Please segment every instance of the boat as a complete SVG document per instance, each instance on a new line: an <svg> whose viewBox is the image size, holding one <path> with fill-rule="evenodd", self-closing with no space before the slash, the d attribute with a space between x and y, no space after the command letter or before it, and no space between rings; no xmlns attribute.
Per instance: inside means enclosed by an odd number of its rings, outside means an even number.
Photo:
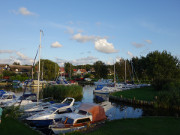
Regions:
<svg viewBox="0 0 180 135"><path fill-rule="evenodd" d="M8 93L6 91L2 90L0 90L0 98L4 95L2 94Z"/></svg>
<svg viewBox="0 0 180 135"><path fill-rule="evenodd" d="M100 85L107 86L111 86L115 83L112 82L112 79L100 79L96 82L94 82L94 83L95 86Z"/></svg>
<svg viewBox="0 0 180 135"><path fill-rule="evenodd" d="M53 122L53 124L48 127L56 134L65 133L66 133L83 129L103 122L107 119L105 113L104 108L99 105L91 103L82 103L78 109L75 112L67 114L64 116L63 116L62 120L57 122Z"/></svg>
<svg viewBox="0 0 180 135"><path fill-rule="evenodd" d="M26 118L27 122L29 122L29 123L39 127L44 126L48 126L54 121L52 120L58 121L62 119L60 118L62 118L64 114L72 112L74 110L73 106L75 99L73 98L68 97L64 99L63 102L62 102L58 104L52 104L49 108L44 110L44 111L39 112L34 115L30 116L31 117Z"/></svg>
<svg viewBox="0 0 180 135"><path fill-rule="evenodd" d="M13 100L8 101L3 104L5 106L3 107L14 106L20 106L20 108L24 108L28 106L31 107L37 103L36 96L36 94L32 93L24 93L23 95L18 98L18 97Z"/></svg>
<svg viewBox="0 0 180 135"><path fill-rule="evenodd" d="M1 98L0 99L0 107L6 107L4 105L8 102L15 102L17 98L14 92L8 92L4 94L3 94Z"/></svg>
<svg viewBox="0 0 180 135"><path fill-rule="evenodd" d="M21 82L22 81L17 80L13 80L12 84L14 85L12 86L19 86Z"/></svg>
<svg viewBox="0 0 180 135"><path fill-rule="evenodd" d="M38 87L38 80L33 80L30 86L31 87ZM48 84L47 83L46 81L40 81L39 79L39 87L42 87Z"/></svg>

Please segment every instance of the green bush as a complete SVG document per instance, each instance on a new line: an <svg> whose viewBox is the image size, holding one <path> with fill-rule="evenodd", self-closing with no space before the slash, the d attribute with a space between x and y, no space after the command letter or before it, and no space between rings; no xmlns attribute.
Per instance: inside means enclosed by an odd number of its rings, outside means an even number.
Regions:
<svg viewBox="0 0 180 135"><path fill-rule="evenodd" d="M171 91L163 91L159 92L159 94L157 100L157 104L159 107L168 108L180 108L180 91L178 90L173 90Z"/></svg>
<svg viewBox="0 0 180 135"><path fill-rule="evenodd" d="M82 98L82 87L77 85L67 85L69 86L63 85L56 85L54 86L49 86L43 89L43 98L46 98L51 97L55 100L62 100L67 97L72 97L76 99L77 100L81 100Z"/></svg>

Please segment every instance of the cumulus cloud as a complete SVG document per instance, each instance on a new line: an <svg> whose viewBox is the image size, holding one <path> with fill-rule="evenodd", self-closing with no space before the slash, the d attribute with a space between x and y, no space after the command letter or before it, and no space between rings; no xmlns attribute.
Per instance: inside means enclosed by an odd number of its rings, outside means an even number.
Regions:
<svg viewBox="0 0 180 135"><path fill-rule="evenodd" d="M57 41L51 44L52 49L53 48L59 48L63 46L58 42Z"/></svg>
<svg viewBox="0 0 180 135"><path fill-rule="evenodd" d="M134 42L131 44L137 48L140 48L146 45L144 44Z"/></svg>
<svg viewBox="0 0 180 135"><path fill-rule="evenodd" d="M108 43L106 39L100 39L96 41L95 42L95 49L100 52L105 53L116 53L119 51L115 49L112 43Z"/></svg>
<svg viewBox="0 0 180 135"><path fill-rule="evenodd" d="M151 44L152 44L152 41L150 40L145 40L146 43Z"/></svg>
<svg viewBox="0 0 180 135"><path fill-rule="evenodd" d="M127 53L132 59L134 57L132 53L129 51Z"/></svg>
<svg viewBox="0 0 180 135"><path fill-rule="evenodd" d="M11 11L15 14L20 14L26 16L31 16L36 15L36 14L30 11L26 8L24 7L22 7L17 10L18 11L15 10Z"/></svg>
<svg viewBox="0 0 180 135"><path fill-rule="evenodd" d="M12 50L0 50L0 53L14 53L16 51Z"/></svg>
<svg viewBox="0 0 180 135"><path fill-rule="evenodd" d="M22 53L20 52L16 52L16 53L18 57L16 58L10 58L13 60L11 61L18 62L21 64L27 64L32 65L33 61L33 59L26 56Z"/></svg>
<svg viewBox="0 0 180 135"><path fill-rule="evenodd" d="M92 64L96 62L97 61L99 60L97 58L92 56L88 56L88 57L79 58L79 59L70 60L70 61L62 59L56 58L56 62L61 66L64 66L64 63L69 62L73 64L74 65L79 65Z"/></svg>
<svg viewBox="0 0 180 135"><path fill-rule="evenodd" d="M77 41L78 42L82 43L89 42L93 42L101 38L102 37L96 36L91 36L83 35L80 33L75 34L72 38L72 39Z"/></svg>
<svg viewBox="0 0 180 135"><path fill-rule="evenodd" d="M21 7L20 9L19 7L19 13L26 16L31 15L35 15L35 13L31 12L26 8L25 7Z"/></svg>

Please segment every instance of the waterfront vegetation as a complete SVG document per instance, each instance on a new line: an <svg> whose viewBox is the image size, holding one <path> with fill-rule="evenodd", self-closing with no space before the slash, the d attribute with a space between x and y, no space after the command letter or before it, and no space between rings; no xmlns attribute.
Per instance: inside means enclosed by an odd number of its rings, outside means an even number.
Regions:
<svg viewBox="0 0 180 135"><path fill-rule="evenodd" d="M116 134L125 135L154 135L152 134L161 135L176 135L180 134L180 118L161 117L142 117L144 118L134 119L128 119L116 120L108 122L99 128L91 132L79 133L81 132L70 133L67 135L81 135L85 134L90 135L112 135Z"/></svg>
<svg viewBox="0 0 180 135"><path fill-rule="evenodd" d="M77 85L56 85L52 86L49 86L43 89L43 98L46 98L51 97L55 100L62 100L67 97L71 97L75 98L76 101L78 101L82 99L83 95L83 88L81 86Z"/></svg>
<svg viewBox="0 0 180 135"><path fill-rule="evenodd" d="M154 89L156 88L150 87L143 87L145 88L140 88L134 89L123 91L116 92L111 94L113 96L117 96L115 97L130 99L135 100L152 101L154 102L154 107L163 108L165 108L170 109L168 108L179 109L180 111L180 89L178 88L177 87L172 90L164 90L158 91Z"/></svg>
<svg viewBox="0 0 180 135"><path fill-rule="evenodd" d="M154 101L155 97L156 96L158 95L158 91L157 91L152 87L142 87L144 88L130 89L132 90L121 91L113 93L112 92L112 96L116 96L124 98L133 99L135 98L135 100L141 100L150 101Z"/></svg>
<svg viewBox="0 0 180 135"><path fill-rule="evenodd" d="M18 107L12 107L14 106L3 109L2 121L0 125L0 134L5 135L12 135L10 134L15 135L39 135L39 132L36 131L31 129L30 127L26 125L21 121L18 120L19 116L20 116L20 112Z"/></svg>

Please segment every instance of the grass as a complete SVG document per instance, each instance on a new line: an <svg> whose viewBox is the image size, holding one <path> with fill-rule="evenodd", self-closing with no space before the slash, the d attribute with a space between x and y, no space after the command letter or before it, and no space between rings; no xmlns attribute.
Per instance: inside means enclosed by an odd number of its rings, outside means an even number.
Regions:
<svg viewBox="0 0 180 135"><path fill-rule="evenodd" d="M145 118L135 119L129 119L117 120L109 122L108 122L103 126L92 132L87 133L86 134L89 135L117 135L115 134L124 135L154 135L152 134L161 135L176 135L180 134L180 118L176 118L158 117L143 117ZM76 135L74 134L81 135L86 133L74 133L70 133L70 135Z"/></svg>
<svg viewBox="0 0 180 135"><path fill-rule="evenodd" d="M112 92L112 96L116 96L120 97L122 94L122 97L130 99L134 99L134 96L136 100L139 100L152 101L156 98L154 97L158 95L158 91L157 91L151 87L144 87L142 88L138 88L129 90L121 91L113 93Z"/></svg>
<svg viewBox="0 0 180 135"><path fill-rule="evenodd" d="M8 117L9 118L2 118L2 123L0 125L0 134L3 135L40 135L39 133L35 131L28 127L29 126L23 125L25 124L21 122L12 118Z"/></svg>

